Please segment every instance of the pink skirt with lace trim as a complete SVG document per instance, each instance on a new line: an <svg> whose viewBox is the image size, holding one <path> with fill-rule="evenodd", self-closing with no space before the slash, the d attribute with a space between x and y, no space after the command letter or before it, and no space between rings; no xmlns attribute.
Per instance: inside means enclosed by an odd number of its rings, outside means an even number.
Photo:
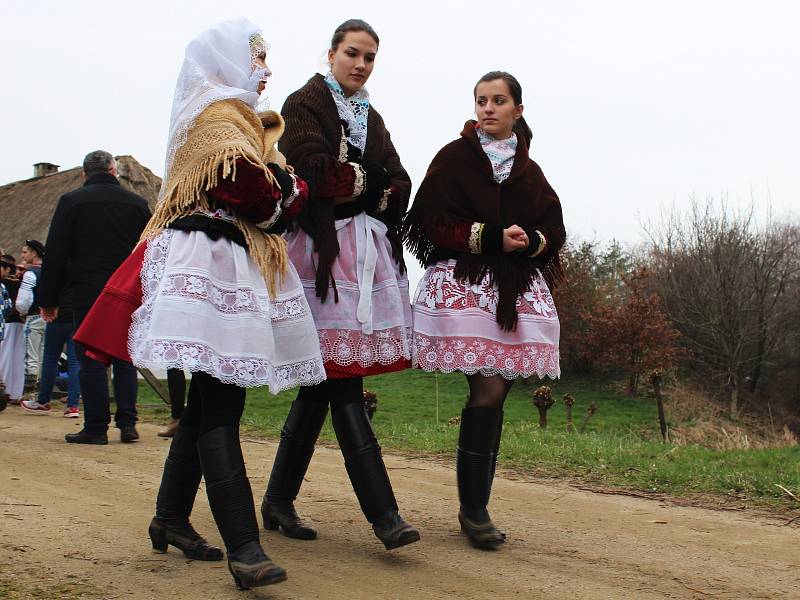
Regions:
<svg viewBox="0 0 800 600"><path fill-rule="evenodd" d="M468 374L501 375L508 380L532 376L556 378L560 376L559 353L559 322L555 306L548 287L541 276L534 280L529 291L517 298L518 325L514 331L503 331L496 321L497 288L490 283L487 277L478 284L472 285L456 279L453 275L455 260L440 262L428 268L419 284L412 307L414 320L413 366L430 372L437 371L447 373L458 371Z"/></svg>
<svg viewBox="0 0 800 600"><path fill-rule="evenodd" d="M385 225L363 213L355 217L335 221L340 252L332 266L332 273L340 301L334 302L332 288L325 303L316 297L315 286L317 256L311 239L302 229L286 236L289 256L298 273L317 328L320 346L328 379L366 376L402 370L411 367L411 313L407 277L399 269L391 254L391 246L385 234Z"/></svg>

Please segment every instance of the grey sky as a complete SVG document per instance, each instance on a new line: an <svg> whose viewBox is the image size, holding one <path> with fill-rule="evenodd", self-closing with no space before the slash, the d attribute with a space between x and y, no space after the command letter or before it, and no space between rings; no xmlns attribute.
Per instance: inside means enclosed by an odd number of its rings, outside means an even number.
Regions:
<svg viewBox="0 0 800 600"><path fill-rule="evenodd" d="M361 3L294 1L277 3L194 0L190 2L129 2L2 0L0 7L0 55L4 67L0 111L0 184L31 176L33 162L46 161L76 167L89 149L102 148L117 154L130 154L162 176L171 97L186 42L202 29L219 20L243 15L261 26L272 48L268 61L274 73L269 90L272 107L279 109L284 97L325 66L324 53L335 25L352 16L367 19L381 36L380 53L369 87L373 104L381 111L416 188L437 149L457 136L465 120L472 116L472 85L483 72L500 68L514 73L523 84L525 114L534 132L533 154L562 200L568 234L585 239L636 241L642 238L640 221L655 217L662 206L687 206L691 197L726 196L733 205L753 198L763 207L769 198L776 213L785 214L800 208L800 44L797 37L800 7L796 2L676 1L659 3L626 1L382 2Z"/></svg>

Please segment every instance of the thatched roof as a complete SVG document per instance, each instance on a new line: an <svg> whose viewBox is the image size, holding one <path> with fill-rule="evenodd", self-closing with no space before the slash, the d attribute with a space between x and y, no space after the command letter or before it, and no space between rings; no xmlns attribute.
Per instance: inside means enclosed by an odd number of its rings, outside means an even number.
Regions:
<svg viewBox="0 0 800 600"><path fill-rule="evenodd" d="M26 239L37 239L44 243L46 239L53 213L61 195L83 185L82 170L80 166L48 175L15 182L0 187L0 248L18 257L20 248ZM162 180L130 156L116 156L119 179L122 185L145 198L152 209L155 203Z"/></svg>

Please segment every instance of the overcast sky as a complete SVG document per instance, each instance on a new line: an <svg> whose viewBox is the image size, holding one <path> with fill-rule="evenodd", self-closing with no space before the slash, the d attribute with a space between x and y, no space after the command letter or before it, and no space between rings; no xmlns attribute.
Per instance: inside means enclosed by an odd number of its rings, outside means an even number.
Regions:
<svg viewBox="0 0 800 600"><path fill-rule="evenodd" d="M525 114L534 132L532 154L561 198L567 230L571 237L605 242L614 238L633 244L643 238L640 222L655 218L663 207L685 208L692 198L725 197L734 205L754 201L795 218L800 210L800 3L789 1L559 1L380 1L356 3L294 0L281 3L195 0L131 2L0 0L0 51L4 79L0 99L0 184L31 177L33 162L53 162L67 168L79 165L86 151L99 148L131 156L162 176L171 97L186 42L216 21L243 15L262 27L272 47L268 61L274 73L269 90L272 108L279 109L285 97L326 65L323 57L336 24L355 16L369 21L382 37L376 67L367 85L373 105L382 113L416 189L434 152L458 135L466 119L472 117L472 85L484 72L501 68L515 74L523 86Z"/></svg>

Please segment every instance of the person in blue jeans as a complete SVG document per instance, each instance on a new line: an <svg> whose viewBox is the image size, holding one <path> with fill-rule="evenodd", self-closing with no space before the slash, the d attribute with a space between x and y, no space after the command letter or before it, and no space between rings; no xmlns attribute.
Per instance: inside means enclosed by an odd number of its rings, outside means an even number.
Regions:
<svg viewBox="0 0 800 600"><path fill-rule="evenodd" d="M47 323L56 321L66 297L73 312L74 332L78 328L113 273L131 253L151 215L146 200L123 187L117 176L117 166L114 157L106 151L96 150L86 155L83 163L84 185L61 196L50 224L39 283L38 299L42 317ZM80 388L83 401L84 429L64 435L67 443L90 444L107 444L110 419L109 393L106 366L90 356L77 341L74 347L80 364ZM132 364L115 359L113 363L114 380L113 385L117 407L115 420L122 442L129 443L138 440L136 408L137 374Z"/></svg>
<svg viewBox="0 0 800 600"><path fill-rule="evenodd" d="M80 418L79 404L80 396L79 364L73 341L74 325L71 311L62 309L55 321L47 324L45 331L43 358L40 375L40 382L37 399L22 401L20 407L32 414L49 414L51 410L50 403L54 386L58 375L59 362L62 351L66 347L68 380L67 395L67 405L63 416L67 418Z"/></svg>

